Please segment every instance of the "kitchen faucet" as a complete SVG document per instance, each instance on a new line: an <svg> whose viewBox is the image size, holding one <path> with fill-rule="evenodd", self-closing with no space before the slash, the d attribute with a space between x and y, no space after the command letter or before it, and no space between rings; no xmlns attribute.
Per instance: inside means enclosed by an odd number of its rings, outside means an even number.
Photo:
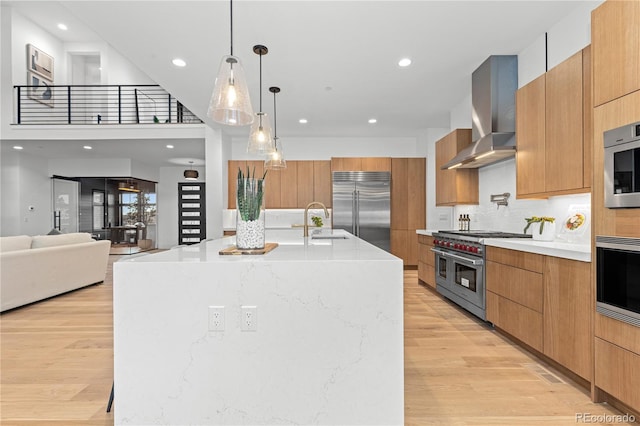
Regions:
<svg viewBox="0 0 640 426"><path fill-rule="evenodd" d="M315 201L313 201L307 205L304 212L304 232L303 236L308 238L308 227L309 229L308 220L308 212L309 208L313 205L317 205L321 206L324 210L325 214L325 218L329 218L329 214L327 209L325 205L323 203Z"/></svg>

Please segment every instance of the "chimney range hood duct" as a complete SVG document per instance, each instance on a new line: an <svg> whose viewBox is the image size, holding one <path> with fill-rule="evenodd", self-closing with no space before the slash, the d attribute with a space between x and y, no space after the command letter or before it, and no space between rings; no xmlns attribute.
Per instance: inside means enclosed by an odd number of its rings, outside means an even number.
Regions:
<svg viewBox="0 0 640 426"><path fill-rule="evenodd" d="M515 155L515 94L518 84L517 55L493 55L486 60L472 73L472 144L458 153L453 159L444 165L441 169L466 168L477 168L488 165Z"/></svg>

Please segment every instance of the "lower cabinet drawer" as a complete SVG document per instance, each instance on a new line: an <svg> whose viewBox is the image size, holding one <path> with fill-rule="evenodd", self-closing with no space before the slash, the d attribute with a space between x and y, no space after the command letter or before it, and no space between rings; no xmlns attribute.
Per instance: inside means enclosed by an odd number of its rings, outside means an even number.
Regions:
<svg viewBox="0 0 640 426"><path fill-rule="evenodd" d="M431 287L435 289L436 286L435 281L435 268L432 266L420 261L418 264L418 278L427 284Z"/></svg>
<svg viewBox="0 0 640 426"><path fill-rule="evenodd" d="M487 320L506 332L535 349L541 352L543 351L543 317L541 313L500 296L487 290L486 307Z"/></svg>
<svg viewBox="0 0 640 426"><path fill-rule="evenodd" d="M489 261L486 265L486 288L490 291L534 310L540 313L543 311L543 274L503 264Z"/></svg>
<svg viewBox="0 0 640 426"><path fill-rule="evenodd" d="M595 342L595 385L609 394L636 410L640 411L640 372L640 355L622 348L609 342L596 337Z"/></svg>

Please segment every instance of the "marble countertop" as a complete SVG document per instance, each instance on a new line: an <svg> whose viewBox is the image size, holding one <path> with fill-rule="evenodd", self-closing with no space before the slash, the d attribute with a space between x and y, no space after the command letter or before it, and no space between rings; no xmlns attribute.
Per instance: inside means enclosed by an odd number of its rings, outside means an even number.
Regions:
<svg viewBox="0 0 640 426"><path fill-rule="evenodd" d="M591 247L587 244L580 244L555 241L548 242L522 238L495 238L484 240L485 245L490 246L515 250L545 255L586 262L591 262Z"/></svg>
<svg viewBox="0 0 640 426"><path fill-rule="evenodd" d="M299 228L285 229L266 230L266 242L275 242L280 245L265 255L219 255L219 251L235 244L235 236L224 237L220 239L212 240L153 254L120 260L126 262L160 262L165 263L186 262L226 263L233 262L268 262L315 261L358 261L365 260L388 261L399 261L400 259L381 249L343 230L321 229L323 237L332 232L335 236L346 236L338 239L303 237L303 229Z"/></svg>
<svg viewBox="0 0 640 426"><path fill-rule="evenodd" d="M540 241L527 238L495 238L491 239L484 239L484 245L515 250L557 257L586 262L591 262L591 244L570 243L563 241ZM417 230L416 233L420 235L426 235L431 236L438 230Z"/></svg>

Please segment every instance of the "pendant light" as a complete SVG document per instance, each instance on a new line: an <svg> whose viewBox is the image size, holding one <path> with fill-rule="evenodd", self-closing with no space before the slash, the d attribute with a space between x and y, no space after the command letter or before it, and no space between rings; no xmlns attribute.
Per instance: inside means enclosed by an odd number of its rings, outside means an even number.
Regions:
<svg viewBox="0 0 640 426"><path fill-rule="evenodd" d="M258 54L260 59L260 82L259 80L260 100L259 105L260 109L256 116L252 125L247 150L247 152L254 154L265 155L272 153L275 149L271 135L271 129L267 114L262 111L262 56L268 53L267 47L260 45L255 45L253 48L254 53Z"/></svg>
<svg viewBox="0 0 640 426"><path fill-rule="evenodd" d="M243 67L238 57L233 56L233 0L230 0L230 54L223 57L221 61L207 115L216 122L227 125L238 126L243 126L251 124L254 118L254 114L252 108Z"/></svg>
<svg viewBox="0 0 640 426"><path fill-rule="evenodd" d="M189 169L184 171L184 176L185 180L194 181L198 179L199 175L198 171L193 169L193 165L194 161L189 161L190 165Z"/></svg>
<svg viewBox="0 0 640 426"><path fill-rule="evenodd" d="M276 94L280 92L280 88L276 87L270 87L269 90L274 96L274 106L273 110L274 118L274 151L268 155L264 165L265 169L270 170L278 170L286 168L286 162L283 155L282 144L278 147L277 126L276 103Z"/></svg>

